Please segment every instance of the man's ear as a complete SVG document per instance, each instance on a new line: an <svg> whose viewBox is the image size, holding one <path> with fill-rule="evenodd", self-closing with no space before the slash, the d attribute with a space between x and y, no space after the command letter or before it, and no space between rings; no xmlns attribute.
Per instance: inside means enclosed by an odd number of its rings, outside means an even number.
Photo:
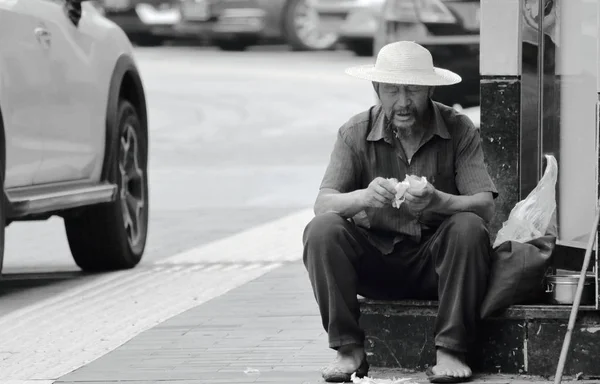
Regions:
<svg viewBox="0 0 600 384"><path fill-rule="evenodd" d="M375 82L372 82L373 87L375 91L375 92L379 98L379 83Z"/></svg>

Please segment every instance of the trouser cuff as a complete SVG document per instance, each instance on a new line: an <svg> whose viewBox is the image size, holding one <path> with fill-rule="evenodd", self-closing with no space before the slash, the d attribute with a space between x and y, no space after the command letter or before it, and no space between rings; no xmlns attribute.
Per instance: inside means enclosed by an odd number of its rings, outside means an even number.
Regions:
<svg viewBox="0 0 600 384"><path fill-rule="evenodd" d="M342 338L329 340L329 348L336 350L343 346L347 345L354 344L361 346L363 346L363 341L356 338L348 337L344 337L346 338Z"/></svg>
<svg viewBox="0 0 600 384"><path fill-rule="evenodd" d="M467 347L462 343L457 342L452 340L444 339L436 339L435 342L435 346L459 353L467 353L468 351Z"/></svg>

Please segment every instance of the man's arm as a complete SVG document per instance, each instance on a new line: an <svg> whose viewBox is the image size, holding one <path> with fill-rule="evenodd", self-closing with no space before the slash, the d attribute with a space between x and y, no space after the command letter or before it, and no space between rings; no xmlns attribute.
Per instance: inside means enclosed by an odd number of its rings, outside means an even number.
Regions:
<svg viewBox="0 0 600 384"><path fill-rule="evenodd" d="M314 211L316 215L332 212L337 213L344 217L348 218L352 217L363 210L359 185L359 176L361 173L361 163L356 153L352 148L351 141L347 136L347 132L344 126L338 131L338 135L331 155L330 160L321 183L320 190L314 205Z"/></svg>
<svg viewBox="0 0 600 384"><path fill-rule="evenodd" d="M395 197L395 186L388 180L381 177L377 177L371 182L367 188L345 193L341 193L335 189L327 188L322 188L317 198L314 209L316 215L325 213L334 212L345 218L351 218L367 208L380 208L390 204Z"/></svg>
<svg viewBox="0 0 600 384"><path fill-rule="evenodd" d="M427 210L445 215L452 215L461 212L471 212L476 214L483 218L486 222L490 222L494 216L495 210L495 205L493 195L491 192L483 192L468 196L468 195L453 195L435 189L431 204Z"/></svg>
<svg viewBox="0 0 600 384"><path fill-rule="evenodd" d="M456 173L455 177L458 195L454 195L438 191L434 193L431 209L442 214L451 214L462 212L472 212L483 218L486 222L490 222L494 215L495 209L494 198L498 195L494 184L489 175L484 160L484 156L481 144L480 132L466 116L462 116L460 123L466 127L458 145L455 158L455 165Z"/></svg>
<svg viewBox="0 0 600 384"><path fill-rule="evenodd" d="M346 193L342 193L333 189L321 189L317 197L314 208L315 215L334 212L345 218L350 218L354 216L364 209L364 207L361 201L361 190Z"/></svg>

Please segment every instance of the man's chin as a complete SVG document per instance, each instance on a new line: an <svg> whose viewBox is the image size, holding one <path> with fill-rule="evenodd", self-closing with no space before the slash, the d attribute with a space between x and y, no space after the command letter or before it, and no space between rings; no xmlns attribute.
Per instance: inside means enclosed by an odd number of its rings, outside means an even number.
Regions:
<svg viewBox="0 0 600 384"><path fill-rule="evenodd" d="M404 131L411 130L415 127L416 123L417 122L413 119L409 119L411 120L401 121L394 120L393 125L395 129L400 131L400 132Z"/></svg>

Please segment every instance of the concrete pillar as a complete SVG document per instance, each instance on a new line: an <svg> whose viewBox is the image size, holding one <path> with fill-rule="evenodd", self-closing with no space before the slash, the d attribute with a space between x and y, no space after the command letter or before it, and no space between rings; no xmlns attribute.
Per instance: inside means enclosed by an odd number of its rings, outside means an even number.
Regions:
<svg viewBox="0 0 600 384"><path fill-rule="evenodd" d="M509 212L519 200L520 124L521 118L521 0L481 0L481 9L480 71L481 79L480 87L481 101L481 132L486 161L490 173L499 191L499 196L496 202L496 215L491 225L493 236L508 217Z"/></svg>

